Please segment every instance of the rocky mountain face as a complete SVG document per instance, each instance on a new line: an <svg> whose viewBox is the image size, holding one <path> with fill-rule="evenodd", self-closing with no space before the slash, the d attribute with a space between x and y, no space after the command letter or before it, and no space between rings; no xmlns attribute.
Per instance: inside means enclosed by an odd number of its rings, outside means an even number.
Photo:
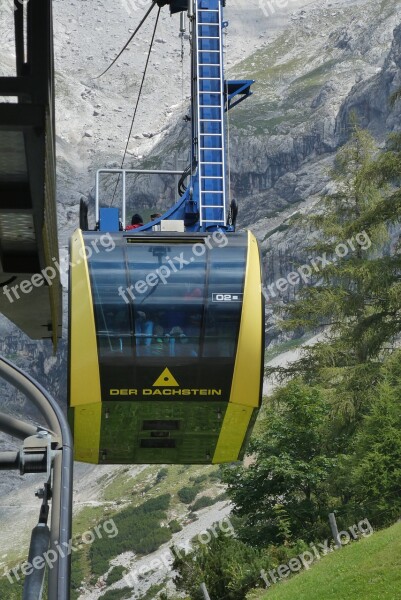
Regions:
<svg viewBox="0 0 401 600"><path fill-rule="evenodd" d="M227 77L255 79L254 95L229 113L228 131L229 135L230 193L239 203L239 227L252 229L259 239L263 252L267 286L289 273L294 265L305 263L304 237L297 224L298 215L315 209L321 194L330 189L329 171L337 148L347 140L352 112L382 143L389 132L399 128L401 104L390 107L387 97L401 86L401 4L396 0L290 0L286 3L273 0L227 0L226 17L231 22L226 42ZM105 1L54 0L57 108L58 201L59 232L62 257L66 257L69 237L78 224L79 198L89 198L93 225L94 176L98 168L120 166L153 27L151 18L115 66L101 78L97 78L127 40L145 11L144 2L125 0L111 5ZM188 110L188 41L184 41L184 60L182 64L178 21L163 10L152 54L147 78L124 165L128 167L185 168L189 139L188 126L183 119ZM36 377L65 407L66 397L66 332L55 356L48 342L32 342L2 317L0 324L0 351ZM19 475L1 476L0 527L7 526L8 535L0 553L4 562L17 551L9 523L20 514L12 505L16 493L21 507L31 503L33 483L21 481ZM148 179L143 177L131 182L129 208L134 212L163 210L177 197L174 179ZM8 5L0 5L0 73L6 75L12 62L12 24ZM0 408L38 419L18 394L3 383L0 388ZM268 302L268 342L277 339L271 308L272 302L283 302L295 296L298 286L291 286ZM115 180L107 179L102 187L103 200L108 202L114 193ZM102 485L94 485L84 502L99 502ZM83 487L89 471L79 466L76 479L77 491ZM85 598L97 599L101 591L87 588ZM0 438L1 447L9 449L13 443ZM122 472L117 467L109 472L116 477ZM19 546L27 536L17 539ZM115 202L120 199L118 187Z"/></svg>
<svg viewBox="0 0 401 600"><path fill-rule="evenodd" d="M240 202L241 225L250 227L259 238L263 251L267 287L273 285L267 304L267 340L274 343L278 335L272 315L272 304L295 298L299 285L291 286L281 292L274 287L275 282L309 260L305 249L305 236L296 223L302 213L315 210L321 196L332 188L329 173L337 149L348 139L352 114L363 127L368 128L381 145L389 132L399 128L400 105L391 106L387 98L400 87L400 5L396 2L320 2L292 12L290 23L286 30L265 48L259 50L235 68L235 75L244 76L246 71L259 82L255 86L255 96L232 116L231 139L232 190ZM312 279L299 284L313 283Z"/></svg>

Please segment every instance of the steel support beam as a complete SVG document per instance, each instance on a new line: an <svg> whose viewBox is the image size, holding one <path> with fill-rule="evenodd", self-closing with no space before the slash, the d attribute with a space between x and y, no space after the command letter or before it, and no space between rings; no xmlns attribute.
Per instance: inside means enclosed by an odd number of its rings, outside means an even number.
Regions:
<svg viewBox="0 0 401 600"><path fill-rule="evenodd" d="M28 437L35 435L38 431L37 427L31 424L24 422L4 413L0 413L0 430L7 434L17 438L23 440Z"/></svg>
<svg viewBox="0 0 401 600"><path fill-rule="evenodd" d="M45 107L40 105L28 104L16 104L8 103L6 104L0 104L0 129L14 131L37 127L44 130L45 122Z"/></svg>
<svg viewBox="0 0 401 600"><path fill-rule="evenodd" d="M13 452L0 452L0 470L18 470L20 463L20 457L19 452Z"/></svg>

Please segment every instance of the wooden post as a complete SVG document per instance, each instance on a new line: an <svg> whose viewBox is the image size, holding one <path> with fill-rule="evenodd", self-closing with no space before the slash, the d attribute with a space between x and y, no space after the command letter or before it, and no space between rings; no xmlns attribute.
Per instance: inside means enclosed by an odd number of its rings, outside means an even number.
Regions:
<svg viewBox="0 0 401 600"><path fill-rule="evenodd" d="M342 545L339 536L335 515L334 513L329 513L329 520L333 538L337 547L337 548L341 548Z"/></svg>
<svg viewBox="0 0 401 600"><path fill-rule="evenodd" d="M211 600L209 595L208 591L204 582L202 582L200 586L200 589L203 594L205 600Z"/></svg>

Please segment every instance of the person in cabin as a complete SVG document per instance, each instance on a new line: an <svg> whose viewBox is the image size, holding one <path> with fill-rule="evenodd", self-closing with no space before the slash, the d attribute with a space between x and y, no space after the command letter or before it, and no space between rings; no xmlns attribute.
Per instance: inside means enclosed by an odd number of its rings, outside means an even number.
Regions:
<svg viewBox="0 0 401 600"><path fill-rule="evenodd" d="M133 215L131 221L131 225L126 226L126 230L132 230L140 227L143 226L143 221L142 217L138 214L137 213Z"/></svg>

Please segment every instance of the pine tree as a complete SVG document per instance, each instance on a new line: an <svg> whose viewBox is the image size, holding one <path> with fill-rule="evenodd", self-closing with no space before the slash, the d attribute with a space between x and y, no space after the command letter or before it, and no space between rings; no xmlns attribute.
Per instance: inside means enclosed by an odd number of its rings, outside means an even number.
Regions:
<svg viewBox="0 0 401 600"><path fill-rule="evenodd" d="M373 140L368 133L354 126L351 139L337 154L332 176L336 191L324 198L318 214L306 218L305 227L316 237L307 249L314 269L319 272L320 279L315 286L302 288L298 300L286 306L283 325L288 330L311 330L320 327L325 329L325 340L307 349L301 360L281 372L285 375L301 374L307 381L325 386L337 410L350 421L359 418L366 408L370 390L378 381L381 361L384 353L401 331L401 258L397 247L390 252L389 226L401 217L401 191L394 186L396 167L401 168L401 145L378 156ZM399 216L390 209L399 195Z"/></svg>

